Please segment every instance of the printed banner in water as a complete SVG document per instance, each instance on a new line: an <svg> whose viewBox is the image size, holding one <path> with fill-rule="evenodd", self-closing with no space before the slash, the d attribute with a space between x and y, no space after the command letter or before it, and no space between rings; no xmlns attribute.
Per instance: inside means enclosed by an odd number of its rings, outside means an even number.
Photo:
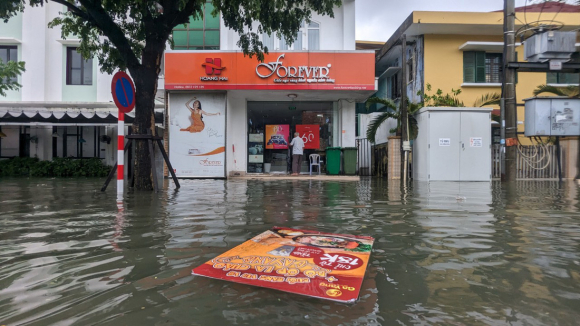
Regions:
<svg viewBox="0 0 580 326"><path fill-rule="evenodd" d="M320 298L349 303L354 302L358 297L374 241L372 237L335 234L279 227L274 227L194 269L192 274L218 279L280 290Z"/></svg>

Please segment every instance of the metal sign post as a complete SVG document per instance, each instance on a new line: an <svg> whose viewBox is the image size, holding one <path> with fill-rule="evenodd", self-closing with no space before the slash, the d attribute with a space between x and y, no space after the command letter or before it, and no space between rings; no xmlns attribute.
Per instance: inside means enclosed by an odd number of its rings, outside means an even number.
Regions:
<svg viewBox="0 0 580 326"><path fill-rule="evenodd" d="M175 184L177 189L181 187L180 186L168 156L164 149L162 141L163 138L152 134L149 129L145 135L127 135L128 142L125 145L124 125L125 113L131 112L135 106L135 87L130 77L125 72L117 72L114 76L112 82L111 89L114 101L119 110L118 119L118 153L117 164L110 172L105 183L101 189L103 193L114 176L115 169L117 172L117 201L122 203L124 188L124 153L131 148L133 140L147 141L153 174L154 191L158 192L159 186L155 171L154 144L157 144Z"/></svg>
<svg viewBox="0 0 580 326"><path fill-rule="evenodd" d="M125 113L131 112L135 106L135 87L130 77L125 72L119 71L114 75L111 86L111 89L114 101L119 110L118 115L118 143L117 166L117 200L122 202L124 190L124 148L125 144L124 123Z"/></svg>

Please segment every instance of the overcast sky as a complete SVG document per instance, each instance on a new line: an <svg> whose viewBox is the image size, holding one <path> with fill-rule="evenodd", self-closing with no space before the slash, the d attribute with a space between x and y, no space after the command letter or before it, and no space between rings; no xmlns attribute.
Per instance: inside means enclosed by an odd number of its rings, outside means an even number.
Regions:
<svg viewBox="0 0 580 326"><path fill-rule="evenodd" d="M413 11L478 11L487 12L503 9L503 0L356 0L356 40L379 41L385 42L411 13ZM516 7L524 6L526 0L516 0ZM527 0L528 5L531 0Z"/></svg>

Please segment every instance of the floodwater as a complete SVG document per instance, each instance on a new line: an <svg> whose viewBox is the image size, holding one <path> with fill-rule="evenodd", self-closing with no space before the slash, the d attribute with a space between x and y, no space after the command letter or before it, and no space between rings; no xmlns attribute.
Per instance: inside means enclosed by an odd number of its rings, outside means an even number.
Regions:
<svg viewBox="0 0 580 326"><path fill-rule="evenodd" d="M577 325L580 320L580 189L573 182L519 182L506 189L499 183L449 183L415 184L403 189L382 179L363 179L359 182L291 180L182 180L182 189L176 190L166 181L167 189L161 193L129 193L121 210L116 204L114 187L103 193L98 190L104 180L70 179L1 179L0 184L0 325L416 325ZM273 226L285 226L331 232L374 236L376 240L358 303L349 305L261 288L192 276L191 269Z"/></svg>

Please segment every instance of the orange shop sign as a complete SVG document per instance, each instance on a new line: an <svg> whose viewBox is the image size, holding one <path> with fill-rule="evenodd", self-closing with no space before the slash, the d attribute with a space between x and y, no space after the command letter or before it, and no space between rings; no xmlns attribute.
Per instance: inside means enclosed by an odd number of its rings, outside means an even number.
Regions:
<svg viewBox="0 0 580 326"><path fill-rule="evenodd" d="M241 52L169 52L165 54L165 89L170 90L207 90L218 89L259 90L375 90L374 66L375 61L374 54L370 52L279 52L266 54L264 62L259 62L256 57L250 58L246 56Z"/></svg>

